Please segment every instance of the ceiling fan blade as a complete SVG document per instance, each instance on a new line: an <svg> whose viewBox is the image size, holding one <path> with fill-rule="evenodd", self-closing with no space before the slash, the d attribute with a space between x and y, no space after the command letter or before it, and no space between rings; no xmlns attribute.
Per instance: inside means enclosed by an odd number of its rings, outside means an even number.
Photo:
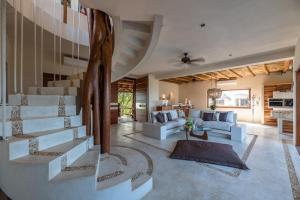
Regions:
<svg viewBox="0 0 300 200"><path fill-rule="evenodd" d="M202 56L201 58L192 59L191 62L205 62L205 60Z"/></svg>

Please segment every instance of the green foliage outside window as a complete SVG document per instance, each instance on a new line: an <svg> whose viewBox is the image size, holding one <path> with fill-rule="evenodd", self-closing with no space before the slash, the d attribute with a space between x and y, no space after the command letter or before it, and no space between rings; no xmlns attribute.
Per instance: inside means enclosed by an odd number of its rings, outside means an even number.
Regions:
<svg viewBox="0 0 300 200"><path fill-rule="evenodd" d="M133 115L132 111L133 101L133 93L127 92L119 92L118 95L118 103L120 104L121 116L131 116Z"/></svg>

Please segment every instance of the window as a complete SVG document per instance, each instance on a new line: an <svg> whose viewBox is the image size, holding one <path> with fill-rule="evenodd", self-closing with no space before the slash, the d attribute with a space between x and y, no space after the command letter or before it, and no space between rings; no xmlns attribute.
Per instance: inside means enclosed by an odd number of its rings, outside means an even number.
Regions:
<svg viewBox="0 0 300 200"><path fill-rule="evenodd" d="M219 108L245 108L250 109L251 107L251 99L250 101L251 94L251 90L249 89L240 89L238 90L224 90L223 89L221 98L216 99L216 107ZM210 98L208 98L208 107L213 104L213 100Z"/></svg>

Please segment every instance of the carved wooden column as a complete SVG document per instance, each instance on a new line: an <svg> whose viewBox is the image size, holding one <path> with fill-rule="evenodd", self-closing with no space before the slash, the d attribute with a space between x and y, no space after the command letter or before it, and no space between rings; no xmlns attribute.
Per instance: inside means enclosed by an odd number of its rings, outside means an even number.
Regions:
<svg viewBox="0 0 300 200"><path fill-rule="evenodd" d="M87 9L90 41L90 57L84 85L83 98L83 122L87 127L87 134L89 135L93 134L95 146L101 144L101 153L110 153L110 105L111 73L113 46L113 38L111 21L107 14L98 10L92 9ZM92 105L93 117L93 130L91 130L91 112L90 105Z"/></svg>

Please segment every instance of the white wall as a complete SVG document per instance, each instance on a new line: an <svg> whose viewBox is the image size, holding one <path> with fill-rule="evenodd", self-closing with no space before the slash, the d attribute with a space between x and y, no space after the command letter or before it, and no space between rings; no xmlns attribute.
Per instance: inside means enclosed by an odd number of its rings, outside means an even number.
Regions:
<svg viewBox="0 0 300 200"><path fill-rule="evenodd" d="M164 93L167 97L170 97L172 92L172 96L170 100L170 103L174 104L178 103L179 99L179 85L177 84L167 82L163 81L159 81L159 98L161 98Z"/></svg>
<svg viewBox="0 0 300 200"><path fill-rule="evenodd" d="M147 104L149 113L155 110L157 105L159 104L159 80L156 79L154 75L150 74L148 76L148 102ZM150 119L150 117L147 118Z"/></svg>
<svg viewBox="0 0 300 200"><path fill-rule="evenodd" d="M251 89L251 95L255 95L260 98L260 102L258 106L256 106L255 111L254 118L255 122L259 123L263 123L263 93L264 85L268 85L284 83L292 83L292 72L288 72L285 74L273 74L269 76L265 75L258 75L255 77L248 77L237 79L237 85L222 86L218 87L225 90L228 89ZM207 108L207 91L211 86L211 81L205 81L201 82L192 82L179 85L179 101L184 102L185 98L191 99L192 103L196 108L200 108L204 109ZM238 115L238 120L245 121L252 121L252 109L233 109ZM231 109L217 109L220 110L233 110Z"/></svg>

